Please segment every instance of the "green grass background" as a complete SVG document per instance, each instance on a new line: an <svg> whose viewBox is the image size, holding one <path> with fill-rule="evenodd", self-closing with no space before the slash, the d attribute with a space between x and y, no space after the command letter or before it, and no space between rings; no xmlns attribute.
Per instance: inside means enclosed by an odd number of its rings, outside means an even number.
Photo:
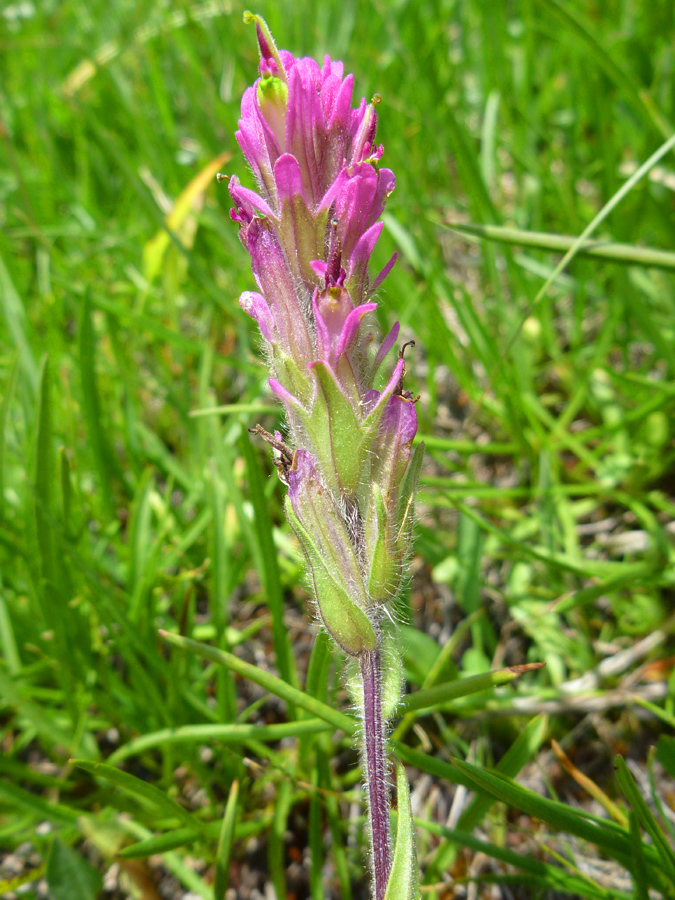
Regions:
<svg viewBox="0 0 675 900"><path fill-rule="evenodd" d="M5 4L0 12L0 419L0 844L9 851L30 841L37 855L33 877L49 859L53 896L96 897L97 882L84 857L103 870L125 843L146 842L136 856L162 851L161 864L185 890L220 898L246 857L246 835L258 834L267 874L279 896L363 896L362 852L348 840L355 771L330 764L350 741L320 731L326 715L267 701L282 688L270 682L255 694L234 670L162 643L159 627L235 652L337 710L344 703L339 672L322 640L313 653L300 560L282 517L282 491L264 448L250 442L247 426L276 423L252 322L238 309L237 296L254 284L223 186L211 180L181 223L167 232L164 217L187 186L222 152L222 171L248 177L234 138L241 94L256 75L257 47L238 3L45 1ZM417 344L408 369L428 453L422 486L414 574L403 608L408 679L426 688L512 662L543 661L548 666L505 692L466 698L453 707L411 711L396 735L440 764L454 755L495 762L523 729L519 710L561 698L559 686L596 669L603 659L656 634L653 645L583 688L606 705L609 731L631 743L673 726L671 686L674 494L675 168L671 151L641 178L597 227L593 254L582 252L542 290L564 250L672 133L675 119L675 10L669 0L592 0L298 2L258 3L279 44L299 55L340 57L355 75L356 96L381 94L379 138L397 181L374 265L398 251L400 260L382 289L378 313L383 329L397 319ZM441 881L455 851L430 803L418 846L429 884ZM655 664L650 716L641 718L624 682L647 659ZM578 720L561 714L521 753L521 766L552 733L560 740ZM307 885L293 872L287 830L305 835L312 862L298 848ZM132 782L97 777L95 766L113 753ZM83 892L59 895L55 884L71 865ZM485 829L495 844L508 845L504 810ZM499 226L489 242L457 225ZM541 233L571 238L552 249ZM463 720L487 708L493 713L472 724ZM88 770L69 765L72 756L88 761ZM413 723L433 735L427 747ZM327 839L331 866L321 871ZM138 886L127 872L129 897Z"/></svg>

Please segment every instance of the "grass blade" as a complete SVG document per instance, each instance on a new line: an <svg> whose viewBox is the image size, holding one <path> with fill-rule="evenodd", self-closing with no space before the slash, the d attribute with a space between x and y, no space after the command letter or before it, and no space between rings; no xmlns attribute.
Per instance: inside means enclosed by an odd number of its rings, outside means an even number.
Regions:
<svg viewBox="0 0 675 900"><path fill-rule="evenodd" d="M397 805L397 822L395 842L390 875L385 894L384 900L419 900L419 878L415 845L413 820L408 779L404 768L400 763L396 763Z"/></svg>
<svg viewBox="0 0 675 900"><path fill-rule="evenodd" d="M450 829L434 822L415 818L417 827L478 853L483 853L487 856L519 869L531 877L529 879L516 876L513 881L517 884L531 885L539 890L561 891L575 898L587 897L591 900L633 900L630 894L610 888L604 888L582 877L567 872L556 865L551 865L531 857L479 839L469 833ZM504 880L508 877L500 873L499 878Z"/></svg>
<svg viewBox="0 0 675 900"><path fill-rule="evenodd" d="M675 855L667 839L641 794L622 756L615 756L615 769L619 785L630 803L641 825L650 836L662 862L663 867L671 884L675 884Z"/></svg>
<svg viewBox="0 0 675 900"><path fill-rule="evenodd" d="M673 127L658 110L646 91L639 91L630 77L612 58L595 35L589 22L583 19L579 13L570 11L569 4L564 4L557 0L539 0L540 4L546 7L575 34L586 44L596 62L601 66L609 77L622 89L636 114L648 125L656 129L666 138L673 133Z"/></svg>
<svg viewBox="0 0 675 900"><path fill-rule="evenodd" d="M635 892L635 900L648 900L649 896L649 887L647 881L646 867L643 850L642 836L640 830L639 819L635 811L631 811L629 818L630 822L630 830L633 855L633 864L631 872L633 877Z"/></svg>
<svg viewBox="0 0 675 900"><path fill-rule="evenodd" d="M548 727L548 721L546 716L537 716L530 721L521 732L516 740L498 763L496 771L510 778L515 778L520 771L532 758L539 749L546 735ZM459 830L470 831L480 823L488 811L494 801L486 794L478 794L460 817L458 824Z"/></svg>
<svg viewBox="0 0 675 900"><path fill-rule="evenodd" d="M661 159L675 147L675 134L672 134L633 174L625 183L610 199L583 230L570 247L540 289L529 307L528 316L536 308L550 287L582 248L587 240L633 188ZM511 345L514 340L513 336L508 344Z"/></svg>
<svg viewBox="0 0 675 900"><path fill-rule="evenodd" d="M529 672L538 670L543 667L546 663L531 663L520 666L515 666L462 679L410 694L403 698L398 710L403 714L416 710L427 709L434 709L441 705L468 695L509 683Z"/></svg>
<svg viewBox="0 0 675 900"><path fill-rule="evenodd" d="M95 339L91 316L91 301L87 292L83 298L79 335L79 360L82 401L82 412L100 481L101 494L108 516L113 514L114 505L112 487L112 478L114 471L114 457L109 448L106 436L108 431L104 426L95 363Z"/></svg>
<svg viewBox="0 0 675 900"><path fill-rule="evenodd" d="M78 759L72 759L69 763L95 776L103 777L116 787L147 803L168 817L177 819L184 825L200 833L205 832L205 824L170 798L162 791L154 785L107 764Z"/></svg>
<svg viewBox="0 0 675 900"><path fill-rule="evenodd" d="M284 779L279 784L276 800L274 818L268 840L268 853L269 875L276 892L277 898L286 898L288 894L286 884L284 855L285 847L284 837L288 826L288 817L291 809L292 799L292 785L290 780Z"/></svg>
<svg viewBox="0 0 675 900"><path fill-rule="evenodd" d="M27 381L33 395L37 389L39 378L38 368L31 346L33 342L30 336L28 323L23 303L14 285L9 271L6 267L4 261L0 255L0 304L9 333L16 348L21 362L21 366L27 377Z"/></svg>
<svg viewBox="0 0 675 900"><path fill-rule="evenodd" d="M123 760L153 748L174 744L210 741L217 741L227 745L243 743L253 740L274 742L290 737L297 737L325 732L331 727L323 719L311 718L300 722L265 725L241 724L219 724L189 725L166 729L143 735L126 743L108 757L108 764L116 765Z"/></svg>
<svg viewBox="0 0 675 900"><path fill-rule="evenodd" d="M504 226L457 223L449 223L441 226L463 234L474 235L492 241L554 252L568 253L577 241L575 237L542 232L528 231ZM602 240L588 240L576 250L577 255L587 256L595 259L629 265L639 265L671 271L675 269L675 252L630 244L610 242Z"/></svg>
<svg viewBox="0 0 675 900"><path fill-rule="evenodd" d="M239 783L236 779L232 784L226 805L219 837L213 886L214 900L224 900L229 881L229 873L233 844L236 834L236 822L238 809L239 789Z"/></svg>
<svg viewBox="0 0 675 900"><path fill-rule="evenodd" d="M475 786L492 794L498 799L521 811L540 819L555 829L575 835L579 838L597 845L626 867L630 867L631 853L631 841L628 832L613 824L572 809L564 804L546 799L495 773L480 769L465 762L455 759L453 763ZM660 883L655 877L655 872L650 872L650 885L657 888ZM659 869L660 865L653 851L649 855L652 866L656 863Z"/></svg>
<svg viewBox="0 0 675 900"><path fill-rule="evenodd" d="M355 719L334 709L278 678L248 663L229 653L175 634L160 630L160 634L166 641L225 667L250 680L289 703L294 704L349 735L353 735L358 730L358 724Z"/></svg>
<svg viewBox="0 0 675 900"><path fill-rule="evenodd" d="M247 467L249 493L254 510L256 527L263 569L262 574L265 586L268 605L271 613L273 638L278 669L282 678L290 684L298 687L298 677L289 645L288 632L283 622L284 602L278 564L277 553L274 543L271 520L267 500L265 496L261 466L248 434L243 434L239 442ZM288 716L293 717L291 709Z"/></svg>

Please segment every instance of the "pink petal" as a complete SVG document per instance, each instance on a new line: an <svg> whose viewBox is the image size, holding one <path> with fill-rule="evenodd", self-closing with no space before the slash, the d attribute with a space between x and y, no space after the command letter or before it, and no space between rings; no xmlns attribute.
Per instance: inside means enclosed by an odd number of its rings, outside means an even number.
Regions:
<svg viewBox="0 0 675 900"><path fill-rule="evenodd" d="M418 425L415 404L405 398L394 395L389 400L383 418L381 428L386 434L386 439L394 439L398 442L405 444L411 443L417 432Z"/></svg>
<svg viewBox="0 0 675 900"><path fill-rule="evenodd" d="M400 325L397 321L391 329L381 346L373 362L372 372L373 376L377 371L382 362L392 348L398 337L400 329Z"/></svg>
<svg viewBox="0 0 675 900"><path fill-rule="evenodd" d="M352 310L346 320L341 333L337 350L336 358L339 359L342 354L350 347L358 331L361 321L366 314L373 311L377 308L377 304L373 303L366 303Z"/></svg>
<svg viewBox="0 0 675 900"><path fill-rule="evenodd" d="M300 196L306 207L307 201L303 187L302 176L297 159L289 153L284 153L277 160L274 166L274 177L279 198L280 204L287 200L291 200Z"/></svg>
<svg viewBox="0 0 675 900"><path fill-rule="evenodd" d="M383 211L387 199L393 191L395 187L395 177L393 171L381 167L378 171L378 183L377 188L370 211L368 222L369 225L378 220Z"/></svg>
<svg viewBox="0 0 675 900"><path fill-rule="evenodd" d="M297 159L302 175L302 181L307 195L310 199L313 207L318 203L319 199L322 144L320 137L322 114L319 95L316 90L308 89L303 83L303 74L308 80L311 76L311 67L301 65L306 60L301 60L293 69L289 76L289 94L286 125L286 149Z"/></svg>
<svg viewBox="0 0 675 900"><path fill-rule="evenodd" d="M272 342L272 333L274 326L272 314L264 297L259 293L250 291L246 291L241 294L239 302L242 309L257 322L261 333L265 340Z"/></svg>
<svg viewBox="0 0 675 900"><path fill-rule="evenodd" d="M236 177L232 177L229 182L229 191L232 198L237 205L243 208L247 215L252 218L255 211L259 212L268 218L276 220L277 216L263 198L259 196L256 192L243 186Z"/></svg>
<svg viewBox="0 0 675 900"><path fill-rule="evenodd" d="M268 385L277 398L291 411L297 410L304 411L304 408L297 398L274 378L270 377L268 380Z"/></svg>
<svg viewBox="0 0 675 900"><path fill-rule="evenodd" d="M373 293L378 290L380 286L393 267L397 259L398 254L395 252L389 261L377 276L372 285L370 290Z"/></svg>
<svg viewBox="0 0 675 900"><path fill-rule="evenodd" d="M327 95L324 99L324 91L322 91L322 99L327 129L331 130L337 125L342 125L346 130L349 126L352 112L351 105L354 81L353 75L349 74L340 84L337 91L334 95Z"/></svg>
<svg viewBox="0 0 675 900"><path fill-rule="evenodd" d="M377 402L368 414L368 419L375 416L376 412L383 412L384 405L389 399L393 395L394 391L399 383L404 369L404 362L401 358L397 363L389 380L383 391L379 395Z"/></svg>
<svg viewBox="0 0 675 900"><path fill-rule="evenodd" d="M368 284L368 266L372 252L383 228L383 222L378 222L372 226L360 236L351 252L349 259L349 288L357 301L365 297L366 293L372 294Z"/></svg>
<svg viewBox="0 0 675 900"><path fill-rule="evenodd" d="M327 264L323 261L319 260L315 260L310 263L312 269L319 277L322 282L326 281L325 280L327 269Z"/></svg>
<svg viewBox="0 0 675 900"><path fill-rule="evenodd" d="M331 76L341 79L343 78L344 67L342 61L332 61L328 55L325 55L322 71L322 76L324 81Z"/></svg>

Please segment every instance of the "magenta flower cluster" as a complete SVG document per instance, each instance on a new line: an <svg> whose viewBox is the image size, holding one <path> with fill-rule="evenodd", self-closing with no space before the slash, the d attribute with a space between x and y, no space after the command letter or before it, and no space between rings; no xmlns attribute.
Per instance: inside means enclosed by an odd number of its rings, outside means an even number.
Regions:
<svg viewBox="0 0 675 900"><path fill-rule="evenodd" d="M414 400L403 387L405 368L402 351L379 391L375 386L380 367L397 340L398 323L376 350L373 346L375 332L373 296L395 261L395 256L373 280L369 272L370 259L383 227L380 217L395 184L394 173L380 165L383 148L375 143L377 116L373 102L352 107L353 76L344 76L342 63L325 58L322 68L311 58L298 59L277 49L262 20L256 20L260 57L259 79L244 94L237 138L254 175L258 191L245 188L236 177L231 177L232 216L240 225L240 238L250 254L258 291L241 294L240 305L258 324L271 370L270 387L285 407L290 437L265 435L274 448L280 475L288 486L287 514L305 554L315 590L318 612L328 631L346 652L354 657L378 647L382 607L400 591L410 540L413 500L422 454L411 447L418 426Z"/></svg>

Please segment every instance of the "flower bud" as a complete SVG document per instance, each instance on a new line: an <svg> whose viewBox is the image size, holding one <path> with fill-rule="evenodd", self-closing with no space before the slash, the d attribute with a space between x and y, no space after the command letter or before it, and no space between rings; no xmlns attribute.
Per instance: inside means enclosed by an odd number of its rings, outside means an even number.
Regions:
<svg viewBox="0 0 675 900"><path fill-rule="evenodd" d="M302 547L313 583L318 613L326 629L346 653L354 657L367 650L374 650L377 644L377 635L366 613L366 596L359 567L345 521L330 492L321 482L312 459L306 451L298 450L289 473L289 491L286 503L286 510L289 521Z"/></svg>
<svg viewBox="0 0 675 900"><path fill-rule="evenodd" d="M256 95L260 111L276 138L283 152L286 142L285 136L286 118L288 98L288 85L279 78L273 76L267 69L258 82Z"/></svg>

